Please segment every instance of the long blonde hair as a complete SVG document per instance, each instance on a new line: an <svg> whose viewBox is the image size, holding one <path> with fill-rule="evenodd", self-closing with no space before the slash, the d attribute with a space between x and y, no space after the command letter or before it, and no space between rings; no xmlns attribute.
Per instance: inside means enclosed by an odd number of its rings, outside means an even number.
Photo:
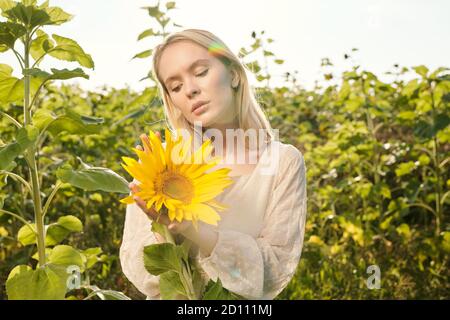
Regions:
<svg viewBox="0 0 450 320"><path fill-rule="evenodd" d="M246 72L246 68L235 54L226 46L222 40L210 32L199 29L186 29L167 36L162 43L156 46L153 53L153 64L152 73L157 82L158 89L162 96L166 121L170 130L174 132L178 129L187 129L194 137L198 135L194 127L174 105L171 100L169 93L160 76L158 67L161 56L166 47L173 43L180 41L187 40L199 45L206 49L217 58L228 68L234 68L239 78L239 84L234 91L239 128L245 131L248 129L263 130L265 134L264 142L272 141L275 139L274 132L264 112L256 99L253 89L249 84Z"/></svg>

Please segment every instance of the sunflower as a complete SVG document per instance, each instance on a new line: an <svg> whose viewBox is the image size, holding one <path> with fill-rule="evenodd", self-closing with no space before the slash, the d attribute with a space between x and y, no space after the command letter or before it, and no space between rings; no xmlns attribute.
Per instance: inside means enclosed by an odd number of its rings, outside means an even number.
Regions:
<svg viewBox="0 0 450 320"><path fill-rule="evenodd" d="M161 212L162 207L171 221L191 220L196 230L198 220L215 226L220 219L220 215L216 212L226 210L227 206L218 202L214 199L234 182L228 175L231 169L223 168L209 172L205 172L215 167L221 158L215 157L208 161L204 160L210 157L213 148L210 139L206 140L194 153L190 152L192 137L184 140L181 134L177 134L177 139L173 138L169 130L165 129L166 148L152 130L147 140L141 138L145 150L131 149L139 156L139 162L129 157L122 157L122 165L125 170L138 181L139 191L134 194L145 201L147 208L154 207L157 212ZM134 203L133 194L119 201L128 204Z"/></svg>

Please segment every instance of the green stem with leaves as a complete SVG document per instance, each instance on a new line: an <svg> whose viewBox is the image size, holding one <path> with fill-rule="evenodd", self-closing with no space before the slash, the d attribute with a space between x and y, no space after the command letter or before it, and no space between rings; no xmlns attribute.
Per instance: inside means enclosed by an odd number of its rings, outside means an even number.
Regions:
<svg viewBox="0 0 450 320"><path fill-rule="evenodd" d="M46 261L45 250L45 234L44 223L42 215L42 208L38 172L35 155L35 148L33 145L26 153L25 157L28 164L30 173L34 211L36 227L39 265L44 265ZM30 86L30 76L28 73L24 75L24 126L31 125L30 98L31 93ZM27 30L24 43L24 69L28 70L30 63L30 42L31 38L30 31Z"/></svg>

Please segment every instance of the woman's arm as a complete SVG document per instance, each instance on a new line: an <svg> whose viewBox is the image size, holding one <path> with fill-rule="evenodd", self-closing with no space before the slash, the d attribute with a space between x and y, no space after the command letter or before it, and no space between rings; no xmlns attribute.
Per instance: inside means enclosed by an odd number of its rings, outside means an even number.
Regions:
<svg viewBox="0 0 450 320"><path fill-rule="evenodd" d="M158 299L159 293L159 276L155 276L149 273L144 267L143 252L145 246L156 243L163 242L158 240L155 235L151 230L151 221L141 209L135 204L129 204L126 209L126 215L122 243L120 249L120 260L123 272L132 284L141 292L151 298Z"/></svg>
<svg viewBox="0 0 450 320"><path fill-rule="evenodd" d="M301 254L305 229L306 211L306 170L303 155L291 145L284 160L286 161L280 168L275 187L267 208L263 229L256 240L247 234L231 230L218 230L217 235L217 241L210 255L200 254L200 264L212 280L221 279L223 286L229 290L249 299L273 299L284 289L295 273ZM200 246L208 240L200 238L196 240Z"/></svg>

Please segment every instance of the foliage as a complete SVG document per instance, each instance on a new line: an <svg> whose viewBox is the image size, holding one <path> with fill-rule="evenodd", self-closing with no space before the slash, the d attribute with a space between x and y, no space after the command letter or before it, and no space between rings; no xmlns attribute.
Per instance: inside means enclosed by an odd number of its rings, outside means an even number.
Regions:
<svg viewBox="0 0 450 320"><path fill-rule="evenodd" d="M309 91L299 86L291 71L286 73L286 85L274 88L264 86L257 89L258 99L269 117L272 126L280 130L280 140L298 147L304 153L307 170L308 198L308 216L302 256L295 276L277 299L449 299L449 255L450 251L449 190L450 129L449 124L450 80L447 67L429 71L424 65L411 68L396 66L389 72L393 81L383 83L377 75L354 66L340 75L333 74L331 61L325 58L322 62L325 80ZM19 179L30 179L27 158L23 153L34 144L40 194L48 199L57 185L41 227L47 226L47 257L67 250L68 260L81 265L86 287L70 292L66 298L89 298L101 291L90 283L91 279L100 287L117 290L134 299L144 298L126 279L121 271L118 252L122 236L125 207L118 202L122 195L107 190L87 191L58 180L57 169L74 170L61 166L68 163L75 169L80 162L75 156L96 167L109 168L120 175L126 174L119 165L122 156L131 156L128 146L138 144L139 133L163 129L163 109L155 86L138 93L129 88L119 89L106 87L99 91L84 91L73 85L57 85L49 81L39 84L49 76L35 71L25 72L31 93L40 90L33 103L33 127L18 128L10 124L24 123L23 96L26 81L12 76L11 67L2 65L0 72L0 149L2 170L14 171L15 175L0 174L0 209L16 213L34 228L34 208L30 188ZM13 288L36 279L58 277L58 270L50 266L37 270L33 233L10 215L3 213L0 217L0 284L5 283L10 273ZM15 34L24 37L24 29L12 21L2 26L0 51L12 48ZM47 52L56 46L63 46L60 38L37 33L30 55ZM378 265L381 271L381 286L379 290L366 288L369 265ZM62 296L61 288L57 285L45 294ZM89 65L87 54L77 48L82 64ZM51 70L51 74L61 78L69 73ZM0 299L6 299L6 289L3 285L0 289ZM40 131L47 122L49 130L40 137ZM72 70L70 75L81 75L80 70ZM31 25L44 20L32 19ZM344 57L349 60L356 50ZM65 249L70 244L73 250Z"/></svg>

